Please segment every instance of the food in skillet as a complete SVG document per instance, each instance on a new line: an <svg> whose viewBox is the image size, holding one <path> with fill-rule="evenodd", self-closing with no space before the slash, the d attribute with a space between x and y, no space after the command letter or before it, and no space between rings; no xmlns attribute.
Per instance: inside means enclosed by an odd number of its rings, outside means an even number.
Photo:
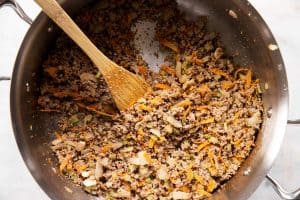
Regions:
<svg viewBox="0 0 300 200"><path fill-rule="evenodd" d="M103 79L91 62L78 47L63 34L57 41L53 50L43 65L44 75L38 102L44 112L59 113L59 127L53 134L55 138L50 146L58 159L58 169L74 183L79 185L88 193L105 197L105 199L204 199L209 197L233 176L254 147L256 136L260 130L263 119L263 105L259 80L254 78L250 69L236 66L224 52L216 34L208 32L206 28L207 19L203 17L194 22L185 20L182 13L177 9L176 3L170 0L157 0L152 2L146 1L103 1L91 9L86 10L78 16L76 21L85 31L98 48L118 64L144 77L152 87L152 90L127 111L119 113L113 103ZM160 43L160 47L169 53L159 72L150 71L133 43L135 33L131 27L140 20L154 21L156 25L156 38Z"/></svg>

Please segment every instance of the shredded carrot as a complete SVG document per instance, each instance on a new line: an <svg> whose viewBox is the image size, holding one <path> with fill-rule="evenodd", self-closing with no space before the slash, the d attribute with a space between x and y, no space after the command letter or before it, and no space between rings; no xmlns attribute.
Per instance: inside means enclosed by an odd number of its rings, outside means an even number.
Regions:
<svg viewBox="0 0 300 200"><path fill-rule="evenodd" d="M239 111L235 113L233 120L233 124L236 125L238 123L240 115Z"/></svg>
<svg viewBox="0 0 300 200"><path fill-rule="evenodd" d="M205 105L201 106L196 107L196 110L200 111L203 110L208 110L209 106Z"/></svg>
<svg viewBox="0 0 300 200"><path fill-rule="evenodd" d="M194 176L193 172L191 168L188 168L186 171L186 175L187 179L189 182L193 180Z"/></svg>
<svg viewBox="0 0 300 200"><path fill-rule="evenodd" d="M198 124L201 125L212 123L216 120L212 117L209 118L205 119L199 122Z"/></svg>
<svg viewBox="0 0 300 200"><path fill-rule="evenodd" d="M223 81L221 85L224 90L226 90L231 89L234 85L235 84L231 81Z"/></svg>
<svg viewBox="0 0 300 200"><path fill-rule="evenodd" d="M185 99L187 100L184 100L180 102L173 106L176 107L184 107L182 108L190 106L192 103L189 99Z"/></svg>
<svg viewBox="0 0 300 200"><path fill-rule="evenodd" d="M100 149L100 153L106 153L112 149L113 145L111 144L107 144L105 145Z"/></svg>
<svg viewBox="0 0 300 200"><path fill-rule="evenodd" d="M143 75L147 75L148 73L148 69L144 66L138 66L138 73Z"/></svg>
<svg viewBox="0 0 300 200"><path fill-rule="evenodd" d="M148 163L152 163L153 162L150 155L146 152L145 151L143 155L144 157Z"/></svg>
<svg viewBox="0 0 300 200"><path fill-rule="evenodd" d="M201 95L202 96L206 94L206 93L210 93L211 91L211 89L206 85L208 84L201 84L201 85L197 90Z"/></svg>
<svg viewBox="0 0 300 200"><path fill-rule="evenodd" d="M165 64L162 64L160 68L160 70L172 75L175 75L176 73L176 69L175 68Z"/></svg>
<svg viewBox="0 0 300 200"><path fill-rule="evenodd" d="M79 165L75 163L74 166L75 169L80 173L85 170L88 166L86 165Z"/></svg>
<svg viewBox="0 0 300 200"><path fill-rule="evenodd" d="M120 172L116 174L118 175L116 176L122 177L126 176L126 173L122 172Z"/></svg>
<svg viewBox="0 0 300 200"><path fill-rule="evenodd" d="M43 70L48 73L52 78L55 78L56 76L56 74L58 70L56 67L48 67Z"/></svg>
<svg viewBox="0 0 300 200"><path fill-rule="evenodd" d="M169 187L167 188L168 192L169 193L170 193L174 191L174 188L173 187ZM171 179L171 182L174 183L175 183L175 181Z"/></svg>
<svg viewBox="0 0 300 200"><path fill-rule="evenodd" d="M222 106L225 104L222 102L216 101L212 101L208 104L211 106Z"/></svg>
<svg viewBox="0 0 300 200"><path fill-rule="evenodd" d="M165 137L164 136L160 136L162 137L159 137L160 142L163 142L167 141Z"/></svg>
<svg viewBox="0 0 300 200"><path fill-rule="evenodd" d="M66 169L69 171L73 169L73 167L72 163L68 163Z"/></svg>
<svg viewBox="0 0 300 200"><path fill-rule="evenodd" d="M210 144L208 141L205 141L205 142L199 145L197 149L197 152L199 152L205 147Z"/></svg>
<svg viewBox="0 0 300 200"><path fill-rule="evenodd" d="M158 83L154 85L154 88L159 89L168 89L172 88L168 85L160 83Z"/></svg>
<svg viewBox="0 0 300 200"><path fill-rule="evenodd" d="M185 111L183 114L183 117L181 117L185 120L187 116L190 112L191 110L191 106L189 106Z"/></svg>
<svg viewBox="0 0 300 200"><path fill-rule="evenodd" d="M157 96L155 97L151 100L150 99L150 103L157 106L161 104L163 100L161 99L163 98L161 98Z"/></svg>
<svg viewBox="0 0 300 200"><path fill-rule="evenodd" d="M211 164L213 165L214 163L214 156L212 152L210 151L208 151L207 154Z"/></svg>
<svg viewBox="0 0 300 200"><path fill-rule="evenodd" d="M129 132L126 136L126 139L131 139L132 137L132 136Z"/></svg>
<svg viewBox="0 0 300 200"><path fill-rule="evenodd" d="M66 156L62 161L60 164L60 167L59 168L61 172L65 169L72 157L69 153L67 156L66 154Z"/></svg>
<svg viewBox="0 0 300 200"><path fill-rule="evenodd" d="M160 39L160 44L166 47L167 47L177 53L179 53L179 49L177 44L173 42L172 42L162 39L161 41Z"/></svg>
<svg viewBox="0 0 300 200"><path fill-rule="evenodd" d="M187 90L192 91L195 89L195 88L196 87L192 85L192 87L191 85L189 89Z"/></svg>
<svg viewBox="0 0 300 200"><path fill-rule="evenodd" d="M234 156L233 158L232 156L232 160L237 163L241 163L243 159L244 158L242 158L238 156Z"/></svg>
<svg viewBox="0 0 300 200"><path fill-rule="evenodd" d="M195 58L194 60L193 60L195 64L200 65L204 63L202 59Z"/></svg>
<svg viewBox="0 0 300 200"><path fill-rule="evenodd" d="M185 60L188 62L194 62L195 58L197 53L194 53L194 51L191 55L185 56Z"/></svg>
<svg viewBox="0 0 300 200"><path fill-rule="evenodd" d="M149 148L153 148L155 144L155 140L151 139L150 138L148 145Z"/></svg>
<svg viewBox="0 0 300 200"><path fill-rule="evenodd" d="M145 134L142 128L140 128L139 130L138 128L137 135L137 141L142 141L143 138Z"/></svg>
<svg viewBox="0 0 300 200"><path fill-rule="evenodd" d="M81 103L77 103L78 106L85 109L89 111L91 111L101 116L110 117L110 118L114 117L114 115L103 112L98 110L93 106L88 106Z"/></svg>
<svg viewBox="0 0 300 200"><path fill-rule="evenodd" d="M124 183L124 189L128 191L131 191L131 187L130 184L126 183Z"/></svg>
<svg viewBox="0 0 300 200"><path fill-rule="evenodd" d="M138 135L142 135L143 136L145 134L142 128L138 129L138 133L137 131Z"/></svg>
<svg viewBox="0 0 300 200"><path fill-rule="evenodd" d="M208 170L212 176L215 176L217 173L217 171L215 167L209 167Z"/></svg>
<svg viewBox="0 0 300 200"><path fill-rule="evenodd" d="M197 189L198 196L199 195L209 197L212 195L206 191L202 189Z"/></svg>
<svg viewBox="0 0 300 200"><path fill-rule="evenodd" d="M182 186L178 189L183 192L189 193L190 191L189 187L185 186Z"/></svg>
<svg viewBox="0 0 300 200"><path fill-rule="evenodd" d="M196 174L195 173L195 178L197 182L198 182L202 185L205 185L206 183L206 182L200 175Z"/></svg>
<svg viewBox="0 0 300 200"><path fill-rule="evenodd" d="M62 139L62 138L61 134L60 134L56 132L55 133L56 139Z"/></svg>
<svg viewBox="0 0 300 200"><path fill-rule="evenodd" d="M211 72L217 75L218 75L222 76L228 80L230 80L230 76L228 74L221 70L217 68L214 68L210 69Z"/></svg>
<svg viewBox="0 0 300 200"><path fill-rule="evenodd" d="M176 178L174 177L170 177L170 179L171 183L176 184ZM173 191L173 190L172 189L172 191Z"/></svg>
<svg viewBox="0 0 300 200"><path fill-rule="evenodd" d="M215 180L211 179L210 178L207 188L208 192L214 192L212 191L216 188L217 184Z"/></svg>
<svg viewBox="0 0 300 200"><path fill-rule="evenodd" d="M151 112L153 109L150 107L143 104L141 104L137 107L141 110Z"/></svg>
<svg viewBox="0 0 300 200"><path fill-rule="evenodd" d="M153 148L157 140L157 138L155 137L151 137L149 141L148 146L149 148Z"/></svg>
<svg viewBox="0 0 300 200"><path fill-rule="evenodd" d="M241 138L239 139L234 142L233 143L236 148L239 148L241 143L243 139L244 138Z"/></svg>
<svg viewBox="0 0 300 200"><path fill-rule="evenodd" d="M248 70L248 71L246 75L246 80L245 89L249 89L251 85L252 78L252 74L251 70Z"/></svg>
<svg viewBox="0 0 300 200"><path fill-rule="evenodd" d="M215 165L214 156L212 152L210 151L208 151L207 154L211 164L211 167L208 168L208 172L209 171L211 175L216 175L217 173L217 171L215 167L214 168Z"/></svg>
<svg viewBox="0 0 300 200"><path fill-rule="evenodd" d="M146 183L146 181L144 180L140 180L139 182L138 180L138 185L141 187L145 185Z"/></svg>

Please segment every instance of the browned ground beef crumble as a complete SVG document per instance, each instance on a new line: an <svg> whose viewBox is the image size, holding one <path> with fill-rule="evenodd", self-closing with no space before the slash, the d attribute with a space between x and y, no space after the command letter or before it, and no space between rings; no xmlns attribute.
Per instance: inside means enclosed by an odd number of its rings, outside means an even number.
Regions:
<svg viewBox="0 0 300 200"><path fill-rule="evenodd" d="M206 199L226 181L233 176L254 147L256 136L261 127L263 116L263 106L259 81L252 76L252 72L247 68L237 67L224 52L218 40L218 35L207 31L206 27L207 19L202 17L193 22L185 20L182 13L177 10L175 2L170 0L138 1L115 0L111 1L105 0L82 12L75 20L101 51L121 66L144 77L154 89L128 110L120 113L116 109L102 77L84 53L64 35L59 37L43 66L44 76L40 90L42 90L38 102L43 112L60 112L59 128L53 134L56 138L50 146L58 159L60 172L91 194L103 196L107 199ZM155 21L157 25L156 38L160 43L162 49L170 53L163 64L159 73L148 71L147 65L132 42L135 35L131 28L139 20Z"/></svg>

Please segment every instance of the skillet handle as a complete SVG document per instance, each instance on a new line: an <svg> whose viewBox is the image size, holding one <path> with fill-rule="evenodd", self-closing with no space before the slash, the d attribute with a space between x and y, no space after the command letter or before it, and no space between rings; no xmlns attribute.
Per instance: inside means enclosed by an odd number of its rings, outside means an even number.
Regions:
<svg viewBox="0 0 300 200"><path fill-rule="evenodd" d="M300 119L295 119L297 120L288 120L288 124L300 124Z"/></svg>
<svg viewBox="0 0 300 200"><path fill-rule="evenodd" d="M24 11L18 3L14 0L0 0L0 9L5 6L9 6L9 7L13 8L13 10L17 13L20 18L30 25L32 24L32 20L31 19ZM7 81L11 79L10 77L6 77L0 76L0 81Z"/></svg>
<svg viewBox="0 0 300 200"><path fill-rule="evenodd" d="M300 198L300 188L292 192L289 192L284 189L276 180L269 175L267 175L267 179L271 184L274 189L281 198L287 200L299 200ZM300 119L296 120L288 120L288 124L300 124Z"/></svg>
<svg viewBox="0 0 300 200"><path fill-rule="evenodd" d="M24 11L18 3L14 0L0 0L0 8L4 6L8 6L12 8L13 8L14 11L18 14L20 18L24 20L24 21L30 25L31 25L33 21L32 20Z"/></svg>
<svg viewBox="0 0 300 200"><path fill-rule="evenodd" d="M2 77L1 75L0 80L1 81L7 81L12 79L9 77Z"/></svg>
<svg viewBox="0 0 300 200"><path fill-rule="evenodd" d="M300 198L300 188L292 192L289 192L282 188L280 184L273 178L271 176L267 175L267 177L266 177L268 181L272 184L272 186L277 193L282 199L289 200L299 200Z"/></svg>

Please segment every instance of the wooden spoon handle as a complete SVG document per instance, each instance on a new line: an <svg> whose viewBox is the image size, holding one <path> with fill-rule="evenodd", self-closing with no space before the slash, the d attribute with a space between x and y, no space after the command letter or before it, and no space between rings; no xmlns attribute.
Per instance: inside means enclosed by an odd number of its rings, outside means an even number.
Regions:
<svg viewBox="0 0 300 200"><path fill-rule="evenodd" d="M112 61L110 60L100 51L97 48L88 38L75 23L70 17L63 9L55 0L34 0L50 18L71 38L72 38L90 58L99 69L102 73L104 73L110 70L110 66L112 65Z"/></svg>

